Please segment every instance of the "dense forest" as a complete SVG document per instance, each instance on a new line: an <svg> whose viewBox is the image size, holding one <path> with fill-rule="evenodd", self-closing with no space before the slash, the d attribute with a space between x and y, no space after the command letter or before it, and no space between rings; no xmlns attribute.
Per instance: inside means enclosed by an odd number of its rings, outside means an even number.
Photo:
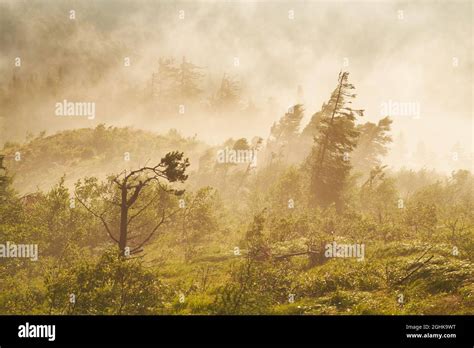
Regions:
<svg viewBox="0 0 474 348"><path fill-rule="evenodd" d="M260 136L232 138L213 146L195 137L184 137L175 128L164 134L104 124L47 134L29 135L24 142L5 142L0 158L0 253L0 314L468 314L474 314L474 241L473 176L468 167L452 171L449 175L426 169L391 168L383 163L390 152L392 119L386 115L376 122L364 121L364 110L354 107L358 98L347 71L334 77L333 90L319 110L307 110L302 102L280 111L266 138ZM152 74L150 89L141 94L154 112L167 113L184 99L186 107L218 115L252 115L257 106L239 102L240 85L226 74L204 105L197 96L201 93L199 67L183 59L179 61L160 59L158 72ZM11 257L16 245L37 245L36 257ZM303 124L303 115L310 112L310 122ZM7 97L10 110L17 104ZM60 78L47 87L53 90ZM22 98L18 90L11 95Z"/></svg>

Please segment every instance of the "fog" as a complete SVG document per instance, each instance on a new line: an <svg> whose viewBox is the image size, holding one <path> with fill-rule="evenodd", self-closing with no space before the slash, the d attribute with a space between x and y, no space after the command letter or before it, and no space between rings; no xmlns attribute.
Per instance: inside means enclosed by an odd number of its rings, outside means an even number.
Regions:
<svg viewBox="0 0 474 348"><path fill-rule="evenodd" d="M386 162L393 166L429 167L444 171L452 169L447 162L455 145L464 150L458 155L472 165L473 140L472 110L473 82L472 1L429 1L416 3L376 1L281 1L261 2L239 1L226 2L116 1L85 2L75 1L2 1L0 5L0 82L2 106L0 110L0 144L10 141L23 141L28 133L37 133L44 130L49 134L65 129L96 126L101 123L145 129L163 133L172 128L187 136L195 136L213 145L232 138L260 136L267 137L271 126L295 103L303 102L305 110L303 127L335 88L340 70L350 71L350 81L356 86L357 106L365 109L365 121L374 122L385 116L383 109L387 102L417 105L418 115L392 113L394 149L402 132L407 152L405 159L389 155ZM252 103L261 111L252 113L212 114L190 107L182 114L175 112L158 112L148 97L152 74L157 70L159 57L174 57L179 63L182 57L203 68L201 101L205 101L215 93L224 73L241 82L241 110ZM96 118L57 118L54 105L65 99L96 103ZM410 159L421 143L427 150L426 161ZM11 87L14 76L28 82L20 94ZM63 76L60 88L47 83L59 70ZM16 57L21 58L21 66L15 66ZM129 58L130 66L124 66L124 58ZM71 9L76 17L71 19Z"/></svg>

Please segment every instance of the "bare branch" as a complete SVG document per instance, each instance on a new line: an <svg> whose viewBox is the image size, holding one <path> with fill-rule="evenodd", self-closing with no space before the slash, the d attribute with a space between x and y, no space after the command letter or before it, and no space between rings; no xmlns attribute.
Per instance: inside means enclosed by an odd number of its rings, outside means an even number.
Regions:
<svg viewBox="0 0 474 348"><path fill-rule="evenodd" d="M431 255L428 259L419 265L412 271L403 278L398 281L397 284L401 284L406 280L412 275L428 263L434 256L435 255Z"/></svg>
<svg viewBox="0 0 474 348"><path fill-rule="evenodd" d="M154 202L157 197L159 197L159 194L157 194L145 205L136 213L132 215L129 219L127 223L129 225L133 219L140 215L140 214Z"/></svg>
<svg viewBox="0 0 474 348"><path fill-rule="evenodd" d="M138 246L131 250L131 252L134 252L141 248L145 243L149 241L154 234L163 223L165 219L165 211L163 208L163 212L162 217L160 221L154 228L152 231Z"/></svg>
<svg viewBox="0 0 474 348"><path fill-rule="evenodd" d="M85 208L88 211L93 215L101 220L107 232L111 239L112 239L117 243L119 243L119 241L113 236L109 227L103 216L106 212L106 211L99 215L99 214L95 212L84 203L77 195L77 193L75 193L75 196L78 200Z"/></svg>

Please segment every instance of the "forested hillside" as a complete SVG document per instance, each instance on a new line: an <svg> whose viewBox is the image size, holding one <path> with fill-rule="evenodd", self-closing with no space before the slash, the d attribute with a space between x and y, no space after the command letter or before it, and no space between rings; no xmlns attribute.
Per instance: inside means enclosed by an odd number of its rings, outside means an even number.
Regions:
<svg viewBox="0 0 474 348"><path fill-rule="evenodd" d="M181 136L178 131L159 134L143 130L104 125L31 136L22 143L7 142L1 152L0 251L4 258L0 263L0 314L67 314L474 314L474 242L473 175L467 168L454 171L448 175L433 171L389 168L384 163L392 138L390 117L382 117L376 122L365 121L365 111L352 106L357 94L348 73L342 71L335 80L333 90L319 110L306 110L304 103L279 111L280 115L267 134L228 139L219 145L211 145L202 140ZM26 257L11 257L12 244L37 245L37 254ZM309 113L309 123L302 123L304 113Z"/></svg>
<svg viewBox="0 0 474 348"><path fill-rule="evenodd" d="M101 124L93 129L87 128L64 131L48 136L43 132L35 136L30 136L23 144L10 142L6 143L3 150L6 165L15 177L14 186L20 193L25 194L35 192L38 187L42 189L52 187L63 175L67 184L71 186L80 178L84 176L96 176L104 179L107 174L118 172L126 168L133 168L144 164L148 161L157 161L168 152L178 148L185 152L192 160L193 164L197 164L200 154L210 146L193 138L184 138L175 130L170 130L167 134L161 135L142 130L127 128L118 128Z"/></svg>

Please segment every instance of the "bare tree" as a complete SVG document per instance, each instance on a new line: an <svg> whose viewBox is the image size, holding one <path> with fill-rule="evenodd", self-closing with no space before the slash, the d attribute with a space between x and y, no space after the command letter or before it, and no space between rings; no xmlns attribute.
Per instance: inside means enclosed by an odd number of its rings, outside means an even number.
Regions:
<svg viewBox="0 0 474 348"><path fill-rule="evenodd" d="M106 204L100 213L95 209L89 206L86 202L87 190L76 185L76 197L82 206L101 221L110 238L118 245L121 256L126 256L143 251L142 247L150 240L163 223L178 211L178 209L170 213L166 213L165 207L163 207L160 216L153 226L143 238L132 246L127 244L140 235L130 236L131 224L160 198L163 193L173 193L180 196L184 191L170 189L162 183L162 179L168 182L184 182L188 176L184 174L189 164L188 158L183 159L183 152L169 152L156 166L146 166L129 172L125 171L117 175L109 177L108 194L100 196ZM114 229L107 217L110 211L119 208L120 214L118 228ZM159 187L146 202L139 204L139 197L144 195L145 189L153 184Z"/></svg>

